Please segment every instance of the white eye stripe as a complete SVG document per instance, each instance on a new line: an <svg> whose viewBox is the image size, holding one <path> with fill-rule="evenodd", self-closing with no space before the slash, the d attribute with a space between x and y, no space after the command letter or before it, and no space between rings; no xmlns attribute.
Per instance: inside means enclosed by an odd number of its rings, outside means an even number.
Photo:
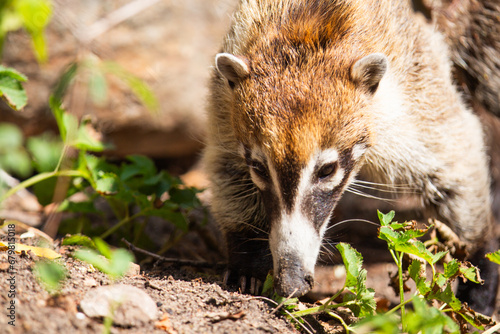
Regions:
<svg viewBox="0 0 500 334"><path fill-rule="evenodd" d="M315 164L319 166L338 161L339 157L339 154L337 150L333 148L332 148L321 151L312 158L312 160L316 160Z"/></svg>
<svg viewBox="0 0 500 334"><path fill-rule="evenodd" d="M332 177L326 182L322 182L320 185L321 188L326 190L327 189L332 189L339 185L343 180L344 179L345 171L343 168L338 168Z"/></svg>

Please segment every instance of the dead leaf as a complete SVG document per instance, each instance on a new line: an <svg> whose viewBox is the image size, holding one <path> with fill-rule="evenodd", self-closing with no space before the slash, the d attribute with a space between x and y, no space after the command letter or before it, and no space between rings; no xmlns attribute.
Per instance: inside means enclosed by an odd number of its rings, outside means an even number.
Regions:
<svg viewBox="0 0 500 334"><path fill-rule="evenodd" d="M45 248L25 245L23 244L15 243L14 245L16 254L20 254L30 251L37 256L42 257L49 259L55 259L61 257L61 255L54 251L48 248ZM0 251L7 251L9 247L7 243L0 242Z"/></svg>
<svg viewBox="0 0 500 334"><path fill-rule="evenodd" d="M170 334L177 334L177 331L172 327L168 314L165 313L161 318L160 320L155 323L155 328L160 330L164 330L166 332Z"/></svg>

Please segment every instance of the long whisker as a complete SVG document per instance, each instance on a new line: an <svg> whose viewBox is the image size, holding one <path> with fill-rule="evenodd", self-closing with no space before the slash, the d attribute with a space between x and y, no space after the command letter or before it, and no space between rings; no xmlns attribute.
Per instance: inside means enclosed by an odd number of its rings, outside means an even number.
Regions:
<svg viewBox="0 0 500 334"><path fill-rule="evenodd" d="M366 185L362 184L358 184L354 182L349 186L353 187L357 187L361 188L368 189L380 192L398 194L412 194L416 193L415 191L408 189L404 188L400 190L401 189L396 188L388 189L384 189L373 186Z"/></svg>
<svg viewBox="0 0 500 334"><path fill-rule="evenodd" d="M396 199L391 199L379 197L374 195L367 194L361 191L362 190L354 189L350 188L350 186L345 190L353 194L368 198L379 200L386 202L394 202L395 200Z"/></svg>
<svg viewBox="0 0 500 334"><path fill-rule="evenodd" d="M361 222L365 223L378 227L380 227L380 224L370 221L371 220L352 218L354 219L349 219L338 222L337 222L334 224L333 224L327 228L327 231L335 227L338 227L343 224L348 223L357 222Z"/></svg>
<svg viewBox="0 0 500 334"><path fill-rule="evenodd" d="M369 185L381 188L403 189L412 190L417 190L418 188L413 185L407 184L389 184L373 182L359 179L355 179L353 182L355 183Z"/></svg>

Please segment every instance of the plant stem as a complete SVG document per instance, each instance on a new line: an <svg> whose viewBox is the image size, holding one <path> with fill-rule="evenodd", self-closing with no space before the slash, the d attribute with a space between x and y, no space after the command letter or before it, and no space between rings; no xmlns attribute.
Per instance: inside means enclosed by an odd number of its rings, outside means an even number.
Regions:
<svg viewBox="0 0 500 334"><path fill-rule="evenodd" d="M0 197L0 203L20 190L27 188L35 184L50 178L53 177L65 176L72 177L85 177L84 173L80 171L76 170L64 170L62 171L58 171L41 173L34 176L20 183L16 186L8 190L4 195Z"/></svg>
<svg viewBox="0 0 500 334"><path fill-rule="evenodd" d="M400 253L394 250L390 249L390 252L398 268L399 289L400 299L400 304L401 305L397 306L401 308L401 320L403 332L405 329L405 305L406 303L404 299L403 275L403 270L402 265L404 253L402 252Z"/></svg>
<svg viewBox="0 0 500 334"><path fill-rule="evenodd" d="M341 317L332 312L327 311L328 314L332 317L336 319L341 323L345 330L346 334L350 334L349 327Z"/></svg>
<svg viewBox="0 0 500 334"><path fill-rule="evenodd" d="M340 307L352 305L356 304L356 302L354 301L349 301L347 302L341 303L333 305L331 305L325 304L320 306L309 308L305 310L293 312L292 314L295 316L301 317L306 315L310 315L322 312L322 311L327 310L334 309Z"/></svg>
<svg viewBox="0 0 500 334"><path fill-rule="evenodd" d="M413 299L417 296L415 295L413 296L407 300L406 300L402 303L401 303L385 313L387 316L393 313L404 306L405 305L413 301Z"/></svg>
<svg viewBox="0 0 500 334"><path fill-rule="evenodd" d="M127 223L145 214L144 213L143 211L140 212L134 215L126 217L119 222L103 233L101 234L100 238L105 239L112 234L121 227Z"/></svg>

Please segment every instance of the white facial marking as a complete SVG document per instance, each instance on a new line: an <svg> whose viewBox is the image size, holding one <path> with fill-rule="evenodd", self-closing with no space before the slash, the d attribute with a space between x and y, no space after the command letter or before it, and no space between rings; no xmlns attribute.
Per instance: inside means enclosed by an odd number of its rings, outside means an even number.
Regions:
<svg viewBox="0 0 500 334"><path fill-rule="evenodd" d="M363 144L357 144L352 148L352 151L351 155L353 160L357 161L364 154L366 150L366 146Z"/></svg>
<svg viewBox="0 0 500 334"><path fill-rule="evenodd" d="M290 214L282 210L281 217L274 224L271 230L270 237L270 245L274 263L274 269L278 268L280 259L285 258L290 254L294 255L297 258L301 259L303 268L312 275L318 257L322 239L327 227L326 221L330 218L329 217L324 221L318 231L311 220L304 215L302 205L306 195L310 194L310 189L316 186L327 189L332 189L340 184L344 177L345 172L342 168L338 167L334 174L328 178L327 182L322 182L315 184L317 178L314 174L320 168L325 165L338 162L339 154L336 149L331 148L313 154L307 165L303 168L299 177L299 182L293 207L293 211ZM277 194L281 194L275 170L270 165L270 173ZM281 207L283 207L283 202L280 196Z"/></svg>
<svg viewBox="0 0 500 334"><path fill-rule="evenodd" d="M329 148L321 151L314 156L311 160L316 160L315 164L323 164L332 162L336 162L339 158L339 154L337 150L333 148Z"/></svg>
<svg viewBox="0 0 500 334"><path fill-rule="evenodd" d="M275 269L279 268L279 263L280 259L285 258L289 255L293 255L300 259L303 267L305 271L312 275L314 274L314 269L320 249L322 235L319 235L315 228L301 212L300 208L296 208L290 215L285 212L281 213L281 221L272 229L269 238L271 251L273 255L273 265Z"/></svg>

